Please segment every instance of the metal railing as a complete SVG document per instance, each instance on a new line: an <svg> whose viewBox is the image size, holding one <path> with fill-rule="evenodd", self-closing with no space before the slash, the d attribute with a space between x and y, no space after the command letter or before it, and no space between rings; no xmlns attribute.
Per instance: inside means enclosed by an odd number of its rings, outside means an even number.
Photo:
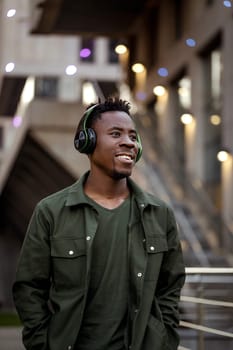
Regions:
<svg viewBox="0 0 233 350"><path fill-rule="evenodd" d="M232 292L233 280L233 268L215 268L203 267L197 268L194 267L190 268L186 268L186 282L181 297L181 302L183 310L181 313L180 327L196 333L196 339L193 343L196 350L202 350L206 349L205 344L207 334L213 335L220 345L223 336L225 342L226 340L233 343L233 324L232 320L233 312ZM212 312L210 307L214 308L215 315L217 315L216 310L219 308L224 308L223 314L227 316L225 318L228 322L229 330L218 329L204 324L206 321L205 316ZM189 321L185 320L185 314L187 313L191 314L191 317L199 321L197 322ZM218 295L218 299L214 298L212 299L209 295L216 293ZM220 285L224 296L219 296L219 289ZM219 300L224 297L231 300ZM222 322L220 317L219 324L220 328ZM192 346L187 348L188 349L194 350ZM181 343L185 340L181 338ZM204 310L208 308L210 309L208 311ZM213 318L212 322L217 320ZM181 346L178 350L182 350ZM190 304L192 305L190 310ZM194 296L193 294L198 294Z"/></svg>

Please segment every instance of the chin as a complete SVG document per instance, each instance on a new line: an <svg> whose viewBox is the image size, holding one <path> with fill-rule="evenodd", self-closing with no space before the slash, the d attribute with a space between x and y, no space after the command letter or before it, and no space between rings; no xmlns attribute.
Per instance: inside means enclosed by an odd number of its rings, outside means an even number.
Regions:
<svg viewBox="0 0 233 350"><path fill-rule="evenodd" d="M112 173L112 177L117 180L126 178L130 176L132 172L130 171L121 172L117 171L115 171Z"/></svg>

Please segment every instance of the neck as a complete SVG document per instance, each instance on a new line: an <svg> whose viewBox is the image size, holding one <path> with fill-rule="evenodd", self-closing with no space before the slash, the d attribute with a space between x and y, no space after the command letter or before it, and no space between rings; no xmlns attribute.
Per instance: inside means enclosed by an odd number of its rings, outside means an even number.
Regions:
<svg viewBox="0 0 233 350"><path fill-rule="evenodd" d="M122 203L129 195L129 190L127 184L127 179L125 178L116 180L110 177L106 177L100 181L95 175L94 177L91 171L88 177L84 186L84 193L92 199L103 206L111 209L116 207Z"/></svg>

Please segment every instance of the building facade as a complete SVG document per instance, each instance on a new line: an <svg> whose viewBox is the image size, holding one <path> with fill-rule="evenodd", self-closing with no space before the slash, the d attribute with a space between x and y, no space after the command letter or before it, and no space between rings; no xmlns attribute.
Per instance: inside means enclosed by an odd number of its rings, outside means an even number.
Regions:
<svg viewBox="0 0 233 350"><path fill-rule="evenodd" d="M148 128L154 127L155 135L166 150L177 171L183 179L187 186L192 186L197 195L208 198L213 216L217 213L221 217L220 239L227 249L232 252L233 236L233 120L232 112L233 108L232 90L233 86L233 5L231 1L222 1L218 0L206 1L199 0L177 1L163 0L158 3L154 1L149 2L147 10L138 22L135 34L136 39L132 48L128 69L129 81L136 100L143 106L148 123ZM141 71L135 73L130 70L135 63L144 65ZM206 203L206 213L210 212Z"/></svg>

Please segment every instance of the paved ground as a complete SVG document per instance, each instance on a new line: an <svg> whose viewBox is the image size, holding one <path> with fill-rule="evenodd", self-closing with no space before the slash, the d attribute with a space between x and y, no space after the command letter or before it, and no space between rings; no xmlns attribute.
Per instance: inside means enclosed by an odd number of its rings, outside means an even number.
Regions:
<svg viewBox="0 0 233 350"><path fill-rule="evenodd" d="M21 328L5 327L0 327L0 349L3 350L25 350L24 346L22 345L21 338Z"/></svg>
<svg viewBox="0 0 233 350"><path fill-rule="evenodd" d="M3 350L25 350L24 346L22 345L21 338L21 328L5 327L0 327L0 349ZM179 350L190 350L188 349L183 347L179 347Z"/></svg>

